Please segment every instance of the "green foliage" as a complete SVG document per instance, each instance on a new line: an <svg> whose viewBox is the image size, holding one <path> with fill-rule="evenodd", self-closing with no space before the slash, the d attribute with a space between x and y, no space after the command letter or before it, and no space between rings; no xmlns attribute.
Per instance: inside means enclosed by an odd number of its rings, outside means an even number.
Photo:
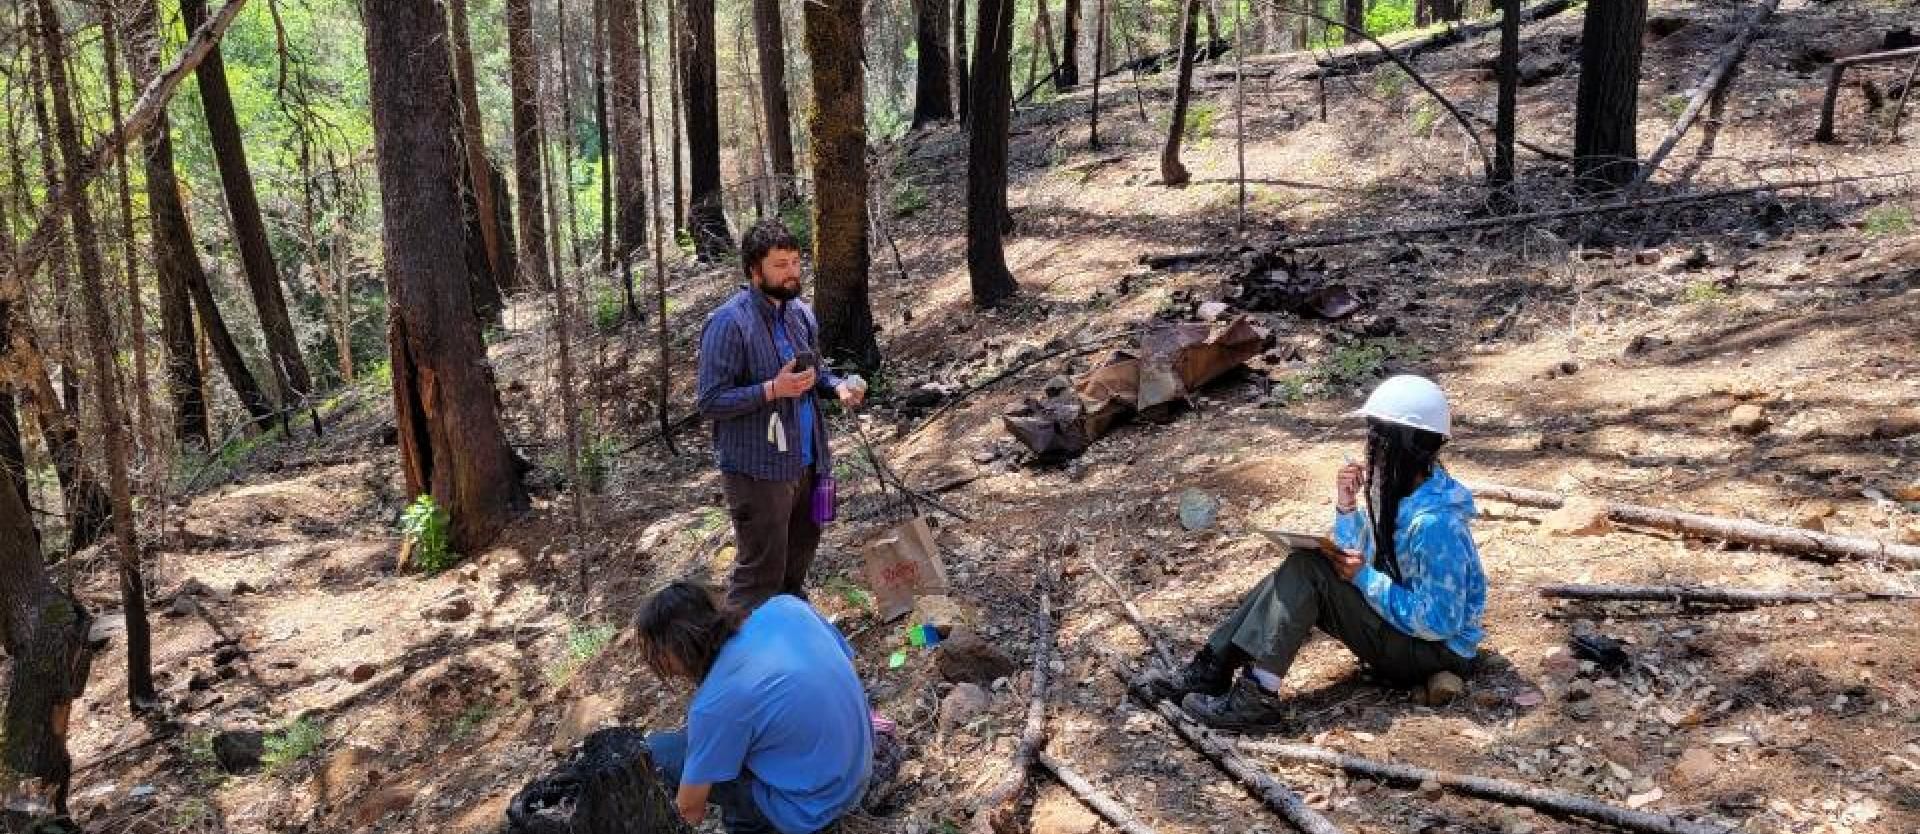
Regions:
<svg viewBox="0 0 1920 834"><path fill-rule="evenodd" d="M172 828L177 831L193 830L203 825L217 822L216 812L207 799L200 797L189 797L176 805L171 818Z"/></svg>
<svg viewBox="0 0 1920 834"><path fill-rule="evenodd" d="M697 246L690 230L682 228L675 231L675 244L681 254L681 258L694 258L697 253Z"/></svg>
<svg viewBox="0 0 1920 834"><path fill-rule="evenodd" d="M1419 349L1394 338L1384 338L1335 347L1310 373L1311 380L1330 387L1345 388L1357 387L1369 383L1382 376L1391 364L1415 361L1422 355Z"/></svg>
<svg viewBox="0 0 1920 834"><path fill-rule="evenodd" d="M1413 132L1418 135L1425 135L1429 133L1438 120L1441 110L1438 106L1431 103L1424 103L1415 110L1410 119Z"/></svg>
<svg viewBox="0 0 1920 834"><path fill-rule="evenodd" d="M1305 400L1308 381L1299 375L1285 377L1276 381L1270 394L1270 400L1288 408Z"/></svg>
<svg viewBox="0 0 1920 834"><path fill-rule="evenodd" d="M1882 204L1875 207L1867 212L1864 222L1864 229L1868 234L1876 236L1888 236L1906 233L1914 226L1914 216L1911 210L1903 206L1891 204Z"/></svg>
<svg viewBox="0 0 1920 834"><path fill-rule="evenodd" d="M584 625L576 624L570 628L564 641L562 657L547 669L547 677L554 686L561 686L571 680L578 670L599 656L611 643L619 631L612 624Z"/></svg>
<svg viewBox="0 0 1920 834"><path fill-rule="evenodd" d="M454 721L450 729L450 733L453 739L458 740L464 739L471 735L493 717L496 708L490 703L479 703L471 706L460 714Z"/></svg>
<svg viewBox="0 0 1920 834"><path fill-rule="evenodd" d="M1368 6L1365 17L1365 27L1368 32L1376 36L1413 28L1416 20L1414 0L1377 0Z"/></svg>
<svg viewBox="0 0 1920 834"><path fill-rule="evenodd" d="M288 724L282 731L266 735L264 739L264 751L261 761L268 772L278 772L316 753L324 741L324 728L315 718L303 717Z"/></svg>
<svg viewBox="0 0 1920 834"><path fill-rule="evenodd" d="M458 562L458 555L451 552L449 542L449 517L445 510L437 505L430 494L422 493L401 514L401 534L412 543L410 559L429 574L437 574L451 567Z"/></svg>
<svg viewBox="0 0 1920 834"><path fill-rule="evenodd" d="M910 216L923 210L930 205L930 197L925 189L911 180L904 180L894 189L892 202L895 215L901 217Z"/></svg>
<svg viewBox="0 0 1920 834"><path fill-rule="evenodd" d="M1727 290L1715 281L1702 280L1689 283L1682 292L1681 299L1687 303L1710 303L1725 300L1730 296Z"/></svg>
<svg viewBox="0 0 1920 834"><path fill-rule="evenodd" d="M779 218L795 236L799 241L803 251L811 251L813 235L813 217L810 203L800 200L786 206L781 209Z"/></svg>
<svg viewBox="0 0 1920 834"><path fill-rule="evenodd" d="M615 287L601 287L595 291L591 313L594 326L600 333L611 333L617 331L626 317L626 310L623 289Z"/></svg>
<svg viewBox="0 0 1920 834"><path fill-rule="evenodd" d="M605 490L614 467L615 460L620 450L618 438L611 435L595 434L584 439L581 446L579 463L580 477L588 492L597 494Z"/></svg>
<svg viewBox="0 0 1920 834"><path fill-rule="evenodd" d="M1682 95L1674 94L1661 98L1659 104L1664 113L1671 119L1678 119L1686 108L1689 102L1689 97Z"/></svg>
<svg viewBox="0 0 1920 834"><path fill-rule="evenodd" d="M1411 79L1400 68L1389 64L1380 66L1373 71L1370 83L1373 97L1396 101L1405 94Z"/></svg>
<svg viewBox="0 0 1920 834"><path fill-rule="evenodd" d="M696 536L704 538L719 530L729 523L729 515L725 509L716 507L705 507L700 510L700 517L693 529Z"/></svg>
<svg viewBox="0 0 1920 834"><path fill-rule="evenodd" d="M1184 140L1197 146L1203 146L1211 139L1219 114L1219 108L1208 102L1196 101L1190 104L1182 131Z"/></svg>
<svg viewBox="0 0 1920 834"><path fill-rule="evenodd" d="M198 766L211 766L217 763L217 758L213 746L214 733L210 730L199 730L191 733L187 739L186 759L189 763Z"/></svg>
<svg viewBox="0 0 1920 834"><path fill-rule="evenodd" d="M865 612L873 612L875 605L869 593L843 575L835 575L829 579L826 588L829 594L839 597L851 608Z"/></svg>

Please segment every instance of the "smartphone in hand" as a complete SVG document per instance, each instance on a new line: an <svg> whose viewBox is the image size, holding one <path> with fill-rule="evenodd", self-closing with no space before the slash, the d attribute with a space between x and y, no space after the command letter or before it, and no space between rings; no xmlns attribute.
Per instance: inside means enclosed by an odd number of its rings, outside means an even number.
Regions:
<svg viewBox="0 0 1920 834"><path fill-rule="evenodd" d="M802 373L817 367L819 357L811 350L797 352L794 358L793 372Z"/></svg>

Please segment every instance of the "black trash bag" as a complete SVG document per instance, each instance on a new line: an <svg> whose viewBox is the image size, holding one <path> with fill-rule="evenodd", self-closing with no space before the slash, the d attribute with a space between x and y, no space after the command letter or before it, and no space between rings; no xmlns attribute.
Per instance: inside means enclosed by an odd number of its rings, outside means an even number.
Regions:
<svg viewBox="0 0 1920 834"><path fill-rule="evenodd" d="M573 760L558 770L527 785L512 800L507 811L509 834L675 834L691 831L679 815L672 798L653 766L645 744L645 732L631 728L610 728L594 732L586 738Z"/></svg>

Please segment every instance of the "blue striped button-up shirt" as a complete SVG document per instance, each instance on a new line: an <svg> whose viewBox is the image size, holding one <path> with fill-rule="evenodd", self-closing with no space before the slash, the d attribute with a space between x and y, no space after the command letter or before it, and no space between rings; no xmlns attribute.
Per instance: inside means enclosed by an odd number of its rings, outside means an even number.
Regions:
<svg viewBox="0 0 1920 834"><path fill-rule="evenodd" d="M831 472L831 455L817 397L834 394L842 379L820 360L815 388L803 397L768 401L764 384L773 379L784 363L773 337L774 316L781 316L788 335L819 355L818 326L810 308L798 299L779 304L747 285L708 315L699 348L697 408L702 418L711 422L715 455L720 470L775 482L800 478L809 467L802 461L801 424L798 408L802 398L814 404L812 467L817 472ZM785 451L768 437L774 414L780 414L780 429L786 433Z"/></svg>

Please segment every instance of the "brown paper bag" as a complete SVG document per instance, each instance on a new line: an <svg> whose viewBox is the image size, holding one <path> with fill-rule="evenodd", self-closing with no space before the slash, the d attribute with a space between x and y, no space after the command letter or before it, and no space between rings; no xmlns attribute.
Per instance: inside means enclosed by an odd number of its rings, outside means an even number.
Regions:
<svg viewBox="0 0 1920 834"><path fill-rule="evenodd" d="M931 531L924 517L917 516L887 530L863 547L864 566L867 582L883 620L890 621L912 611L916 595L945 594L948 590L947 576Z"/></svg>

